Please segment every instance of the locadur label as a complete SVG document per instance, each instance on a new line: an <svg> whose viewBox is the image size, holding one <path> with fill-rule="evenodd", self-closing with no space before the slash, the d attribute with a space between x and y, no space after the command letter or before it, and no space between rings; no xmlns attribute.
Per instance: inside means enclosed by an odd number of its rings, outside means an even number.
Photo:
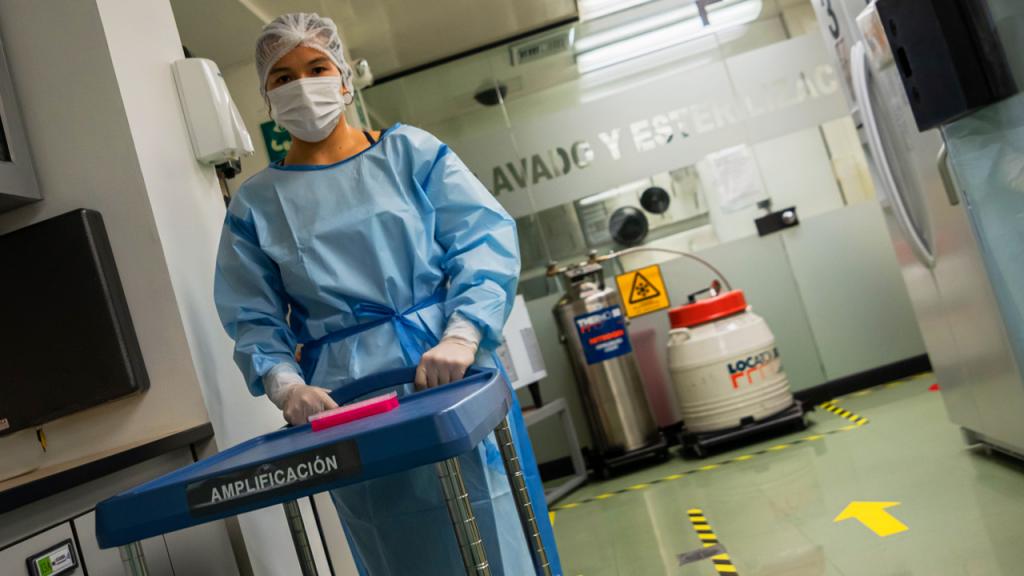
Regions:
<svg viewBox="0 0 1024 576"><path fill-rule="evenodd" d="M574 318L588 365L594 364L630 353L631 347L626 331L624 318L621 308L614 306L583 315Z"/></svg>
<svg viewBox="0 0 1024 576"><path fill-rule="evenodd" d="M355 441L348 441L292 455L254 467L242 469L189 484L186 489L189 509L194 516L214 514L253 501L290 493L301 489L326 484L361 472L361 461Z"/></svg>

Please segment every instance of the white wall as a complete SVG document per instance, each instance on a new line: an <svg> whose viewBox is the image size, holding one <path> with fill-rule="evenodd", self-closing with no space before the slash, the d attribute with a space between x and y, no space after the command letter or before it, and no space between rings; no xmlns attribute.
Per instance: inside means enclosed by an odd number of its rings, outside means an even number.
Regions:
<svg viewBox="0 0 1024 576"><path fill-rule="evenodd" d="M808 217L842 208L844 205L820 129L814 128L793 133L777 139L756 144L753 148L767 192L773 201L773 209L780 209L791 206L797 206L800 217Z"/></svg>
<svg viewBox="0 0 1024 576"><path fill-rule="evenodd" d="M807 315L827 378L833 380L924 354L926 350L908 292L887 229L882 209L877 202L862 202L851 206L802 221L800 226L786 230L782 235L793 276L800 288L800 297Z"/></svg>
<svg viewBox="0 0 1024 576"><path fill-rule="evenodd" d="M840 185L844 199L849 204L876 199L874 185L857 130L851 117L845 117L822 125L822 131L828 147L833 166L833 170Z"/></svg>
<svg viewBox="0 0 1024 576"><path fill-rule="evenodd" d="M168 0L52 0L45 2L14 0L0 3L0 26L22 107L45 201L0 217L1 232L78 207L94 208L104 215L153 386L148 393L70 417L47 427L51 460L87 459L98 453L114 451L209 420L213 422L218 446L224 448L282 425L280 414L268 401L251 397L231 359L232 346L219 324L212 301L214 262L224 208L214 171L194 162L169 63L184 56ZM296 559L280 508L242 517L243 531L257 574L282 574L294 571Z"/></svg>
<svg viewBox="0 0 1024 576"><path fill-rule="evenodd" d="M60 419L44 427L50 444L40 473L0 484L0 489L135 445L206 423L208 419L154 217L115 76L95 2L17 0L0 2L0 34L4 42L44 201L0 215L0 234L78 208L98 209L103 215L151 382L150 391Z"/></svg>

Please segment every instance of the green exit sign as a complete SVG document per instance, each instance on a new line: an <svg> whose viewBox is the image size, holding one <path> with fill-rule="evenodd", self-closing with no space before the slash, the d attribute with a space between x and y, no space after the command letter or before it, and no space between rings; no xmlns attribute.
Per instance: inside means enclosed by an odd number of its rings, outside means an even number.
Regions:
<svg viewBox="0 0 1024 576"><path fill-rule="evenodd" d="M271 163L279 162L285 158L291 145L292 140L290 135L287 131L280 127L273 121L269 121L261 124L261 129L269 157Z"/></svg>

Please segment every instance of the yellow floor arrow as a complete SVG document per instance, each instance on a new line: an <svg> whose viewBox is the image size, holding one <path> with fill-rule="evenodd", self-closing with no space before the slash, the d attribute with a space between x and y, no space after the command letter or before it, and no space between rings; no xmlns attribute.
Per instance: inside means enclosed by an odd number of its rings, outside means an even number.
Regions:
<svg viewBox="0 0 1024 576"><path fill-rule="evenodd" d="M877 535L882 538L909 530L907 526L889 513L886 509L892 507L900 505L900 502L861 502L853 501L834 519L836 523L853 518L858 520Z"/></svg>

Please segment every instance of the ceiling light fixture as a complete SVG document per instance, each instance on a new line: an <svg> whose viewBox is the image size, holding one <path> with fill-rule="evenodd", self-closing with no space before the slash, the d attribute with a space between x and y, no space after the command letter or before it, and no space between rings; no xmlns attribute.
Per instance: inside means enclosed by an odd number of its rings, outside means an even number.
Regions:
<svg viewBox="0 0 1024 576"><path fill-rule="evenodd" d="M695 5L675 9L637 20L584 36L577 40L575 47L577 53L583 53L599 47L611 44L668 26L672 24L696 17L699 13Z"/></svg>
<svg viewBox="0 0 1024 576"><path fill-rule="evenodd" d="M636 181L607 190L584 198L578 201L580 207L588 206L608 200L624 194L637 192L640 188L650 186L650 179L646 179Z"/></svg>
<svg viewBox="0 0 1024 576"><path fill-rule="evenodd" d="M738 0L727 4L725 0L709 11L711 23L705 26L695 6L680 10L676 10L577 40L576 61L578 70L582 74L617 64L691 41L731 27L748 23L757 19L762 10L762 0ZM623 34L619 29L627 29Z"/></svg>
<svg viewBox="0 0 1024 576"><path fill-rule="evenodd" d="M578 8L580 21L584 22L596 19L650 2L651 0L578 0Z"/></svg>

